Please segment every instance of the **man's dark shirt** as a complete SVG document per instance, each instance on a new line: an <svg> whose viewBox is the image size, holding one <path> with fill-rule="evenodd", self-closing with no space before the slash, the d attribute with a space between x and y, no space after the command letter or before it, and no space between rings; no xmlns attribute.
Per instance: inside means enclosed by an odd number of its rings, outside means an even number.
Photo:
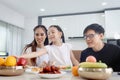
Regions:
<svg viewBox="0 0 120 80"><path fill-rule="evenodd" d="M93 49L92 48L88 48L82 51L81 55L80 62L84 62L86 60L86 56L87 57L90 55L94 56L97 60L97 62L102 61L102 62L107 64L109 68L110 67L113 68L113 71L117 72L115 71L120 71L120 47L115 45L110 44L106 44L106 42L104 46L102 50L101 48L101 50L97 52L93 51Z"/></svg>

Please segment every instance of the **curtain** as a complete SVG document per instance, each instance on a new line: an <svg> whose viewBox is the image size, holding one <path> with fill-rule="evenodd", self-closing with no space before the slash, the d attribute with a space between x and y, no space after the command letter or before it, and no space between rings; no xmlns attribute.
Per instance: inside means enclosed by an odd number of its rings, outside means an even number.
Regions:
<svg viewBox="0 0 120 80"><path fill-rule="evenodd" d="M0 21L0 51L5 52L6 50L6 24Z"/></svg>
<svg viewBox="0 0 120 80"><path fill-rule="evenodd" d="M3 32L7 34L5 35L4 33L5 38L6 36L6 40L4 44L5 45L7 45L3 48L5 48L6 52L8 52L8 55L20 55L22 50L22 37L23 29L17 26L16 26L3 22L3 23L7 24L3 27L6 27L6 31ZM1 30L0 29L0 31L1 31Z"/></svg>
<svg viewBox="0 0 120 80"><path fill-rule="evenodd" d="M21 28L13 26L13 25L8 24L7 27L7 50L9 53L9 55L20 55L20 54L22 50L22 32L23 30Z"/></svg>

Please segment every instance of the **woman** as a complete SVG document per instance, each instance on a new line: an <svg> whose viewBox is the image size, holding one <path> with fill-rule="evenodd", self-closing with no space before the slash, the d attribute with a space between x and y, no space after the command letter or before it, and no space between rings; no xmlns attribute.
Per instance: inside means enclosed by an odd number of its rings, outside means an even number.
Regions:
<svg viewBox="0 0 120 80"><path fill-rule="evenodd" d="M23 54L32 52L36 52L40 50L42 47L43 49L45 45L48 45L47 31L46 27L42 25L39 25L37 26L33 29L34 33L34 40L32 41L33 42L27 45L26 46L24 49L24 50ZM45 54L41 56L40 57L28 59L28 65L35 66L40 66L41 65L43 61L48 62L49 58L48 59L48 54Z"/></svg>
<svg viewBox="0 0 120 80"><path fill-rule="evenodd" d="M50 61L54 61L56 62L55 65L64 66L65 66L79 65L79 63L75 58L72 52L72 48L70 44L66 43L65 42L64 38L64 34L61 28L57 25L51 25L48 29L48 36L49 40L51 43L51 44L46 46L43 48L38 52L34 52L29 55L27 54L22 55L17 58L22 57L27 58L31 58L39 56L43 56L42 55L47 53L49 55ZM33 55L34 54L36 55Z"/></svg>

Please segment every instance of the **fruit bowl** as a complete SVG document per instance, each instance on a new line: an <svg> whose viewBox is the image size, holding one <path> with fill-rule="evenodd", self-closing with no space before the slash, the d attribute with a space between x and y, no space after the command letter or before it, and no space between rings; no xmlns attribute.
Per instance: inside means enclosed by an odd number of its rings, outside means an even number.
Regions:
<svg viewBox="0 0 120 80"><path fill-rule="evenodd" d="M0 76L15 76L23 74L24 72L23 66L14 66L10 67L4 66L0 66Z"/></svg>
<svg viewBox="0 0 120 80"><path fill-rule="evenodd" d="M113 69L111 68L81 68L81 66L78 70L78 72L80 76L80 77L88 79L104 79L102 80L108 79L111 75L113 71Z"/></svg>

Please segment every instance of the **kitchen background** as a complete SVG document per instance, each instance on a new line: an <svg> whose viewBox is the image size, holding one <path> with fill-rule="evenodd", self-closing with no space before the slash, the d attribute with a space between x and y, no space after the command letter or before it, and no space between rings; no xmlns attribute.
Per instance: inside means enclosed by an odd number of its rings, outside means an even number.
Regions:
<svg viewBox="0 0 120 80"><path fill-rule="evenodd" d="M37 4L37 2L38 0L35 1L36 3L35 5L32 0L28 1L29 0L24 0L24 2L20 0L0 0L0 33L1 37L0 42L0 50L1 54L4 53L2 52L9 53L9 55L20 55L21 52L25 45L29 43L33 40L33 29L36 25L41 24L42 24L48 27L53 24L56 24L61 26L65 34L66 42L71 43L73 46L73 50L82 50L86 48L87 46L84 39L82 34L85 27L90 24L93 23L98 23L102 25L105 29L106 30L105 37L104 41L107 42L107 40L111 43L112 41L112 43L117 45L116 41L117 39L119 43L120 35L120 21L119 23L120 17L120 0L92 0L92 2L87 0L82 1L82 0L79 2L75 2L74 0L70 0L69 2L66 0L66 2L63 0L56 2L58 1L53 0L53 3L49 4L49 1L44 2L45 0L40 3ZM43 4L49 6L45 8L50 10L43 12L37 12L39 13L33 15L33 12L39 8L39 9L42 7L34 7L32 6L41 5L43 8ZM23 10L24 13L22 13L22 8ZM53 7L49 9L48 7ZM63 3L64 4L59 4L59 3ZM66 4L69 3L70 1L70 4ZM84 5L81 4L85 3L84 4ZM28 4L26 3L29 2ZM77 6L75 7L72 6ZM95 3L96 1L96 5ZM26 12L25 10L26 8Z"/></svg>

